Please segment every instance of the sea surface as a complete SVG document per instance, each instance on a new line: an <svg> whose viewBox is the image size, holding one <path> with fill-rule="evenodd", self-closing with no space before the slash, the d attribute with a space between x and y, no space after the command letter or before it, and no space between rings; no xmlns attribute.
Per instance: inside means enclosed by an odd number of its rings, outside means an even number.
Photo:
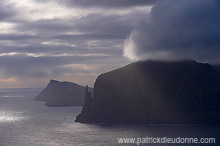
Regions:
<svg viewBox="0 0 220 146"><path fill-rule="evenodd" d="M39 93L41 89L16 88L18 89L0 89L0 146L58 146L62 145L71 146L97 146L102 145L106 146L117 145L136 145L138 144L119 144L118 138L157 138L157 137L161 138L165 137L170 138L179 138L177 137L186 138L215 138L215 144L190 144L193 145L212 146L216 145L220 146L220 125L141 125L137 124L129 125L107 125L83 124L74 122L75 118L80 112L82 108L81 106L75 107L46 107L43 102L33 101L33 97ZM146 143L138 145L146 145L152 146L153 145L160 146L169 145L174 146L183 145L191 145L189 144L152 144Z"/></svg>

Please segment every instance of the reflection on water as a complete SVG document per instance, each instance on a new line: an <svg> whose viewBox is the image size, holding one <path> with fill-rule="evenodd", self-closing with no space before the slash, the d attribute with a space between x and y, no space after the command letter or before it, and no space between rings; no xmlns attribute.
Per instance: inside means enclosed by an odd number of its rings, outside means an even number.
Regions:
<svg viewBox="0 0 220 146"><path fill-rule="evenodd" d="M57 107L49 108L44 106L45 103L33 101L33 98L28 98L24 97L20 98L0 98L0 146L59 146L61 145L76 146L80 145L99 146L105 145L110 146L118 145L118 138L125 137L135 137L133 138L142 137L175 137L188 137L199 138L201 137L216 138L217 144L203 144L206 146L220 145L220 125L135 125L105 125L83 124L74 122L75 118L79 113L83 107ZM4 95L11 95L17 93L23 96L23 92L13 90L10 94L4 92ZM151 146L161 146L161 144L147 144ZM172 146L179 146L179 144L177 145L173 144ZM188 145L189 144L184 144L183 146ZM198 144L192 144L193 146Z"/></svg>
<svg viewBox="0 0 220 146"><path fill-rule="evenodd" d="M8 98L9 97L33 97L37 95L42 89L38 88L0 88L0 97L4 97Z"/></svg>
<svg viewBox="0 0 220 146"><path fill-rule="evenodd" d="M27 119L27 117L24 117L21 112L16 112L12 111L14 112L6 111L0 111L0 123L11 122L15 122Z"/></svg>

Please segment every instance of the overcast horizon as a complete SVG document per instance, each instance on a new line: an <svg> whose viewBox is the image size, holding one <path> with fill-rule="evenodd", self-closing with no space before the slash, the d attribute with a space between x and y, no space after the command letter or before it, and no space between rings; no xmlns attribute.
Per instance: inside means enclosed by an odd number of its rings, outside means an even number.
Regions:
<svg viewBox="0 0 220 146"><path fill-rule="evenodd" d="M220 63L219 54L220 56L220 17L219 13L220 4L218 0L196 0L192 1L188 0L97 0L65 0L61 1L57 0L0 0L0 88L26 87L41 88L46 86L50 79L73 82L82 85L88 85L92 87L98 75L118 68L143 58L148 59L167 60L190 59L194 59L201 62L216 63Z"/></svg>
<svg viewBox="0 0 220 146"><path fill-rule="evenodd" d="M74 82L83 85L93 86L96 77L101 73L112 70L132 62L129 59L123 56L123 47L124 41L139 20L145 18L155 0L143 1L123 0L119 1L115 0L111 1L106 0L102 1L86 1L88 0L76 1L66 0L61 2L57 0L23 0L19 1L11 0L2 0L0 3L0 62L0 87L44 87L51 79Z"/></svg>

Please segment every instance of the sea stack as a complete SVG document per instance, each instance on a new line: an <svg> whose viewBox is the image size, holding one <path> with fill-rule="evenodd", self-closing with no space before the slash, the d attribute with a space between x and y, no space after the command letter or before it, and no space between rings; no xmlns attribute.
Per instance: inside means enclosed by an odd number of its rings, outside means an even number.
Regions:
<svg viewBox="0 0 220 146"><path fill-rule="evenodd" d="M93 97L86 94L85 103L82 111L76 119L76 122L89 123L137 123L160 124L179 124L214 123L220 123L220 73L212 66L206 63L199 63L193 60L181 61L150 61L139 61L113 71L102 74L98 77L95 83Z"/></svg>
<svg viewBox="0 0 220 146"><path fill-rule="evenodd" d="M82 110L83 111L81 112L85 114L80 114L77 118L77 120L83 122L81 123L86 123L93 122L89 120L91 120L92 111L93 99L91 93L90 91L89 93L88 86L86 86L85 93L84 105Z"/></svg>

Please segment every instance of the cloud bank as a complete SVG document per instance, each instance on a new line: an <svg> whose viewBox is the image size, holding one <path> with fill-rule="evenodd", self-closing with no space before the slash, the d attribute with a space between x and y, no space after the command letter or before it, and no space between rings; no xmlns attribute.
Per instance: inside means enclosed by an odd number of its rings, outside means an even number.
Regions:
<svg viewBox="0 0 220 146"><path fill-rule="evenodd" d="M220 28L219 30L220 22L220 2L217 0L161 0L156 3L152 8L150 14L140 21L140 22L130 34L124 43L124 56L125 56L132 60L136 60L144 58L149 59L171 60L182 59L194 59L199 61L210 62L220 62Z"/></svg>
<svg viewBox="0 0 220 146"><path fill-rule="evenodd" d="M14 0L1 0L0 5L0 87L43 87L51 78L59 80L66 80L80 84L93 86L95 80L98 74L112 70L132 62L123 56L123 43L125 38L138 23L139 20L146 16L155 0L66 0L24 0L20 1Z"/></svg>
<svg viewBox="0 0 220 146"><path fill-rule="evenodd" d="M138 6L151 5L152 5L157 1L155 0L63 0L61 3L59 0L55 0L61 4L64 4L70 7L74 7L89 8L107 8L109 9L114 8L118 9L119 8L126 8ZM45 2L45 0L38 0L34 0L40 2ZM47 1L53 1L51 0L46 0Z"/></svg>

